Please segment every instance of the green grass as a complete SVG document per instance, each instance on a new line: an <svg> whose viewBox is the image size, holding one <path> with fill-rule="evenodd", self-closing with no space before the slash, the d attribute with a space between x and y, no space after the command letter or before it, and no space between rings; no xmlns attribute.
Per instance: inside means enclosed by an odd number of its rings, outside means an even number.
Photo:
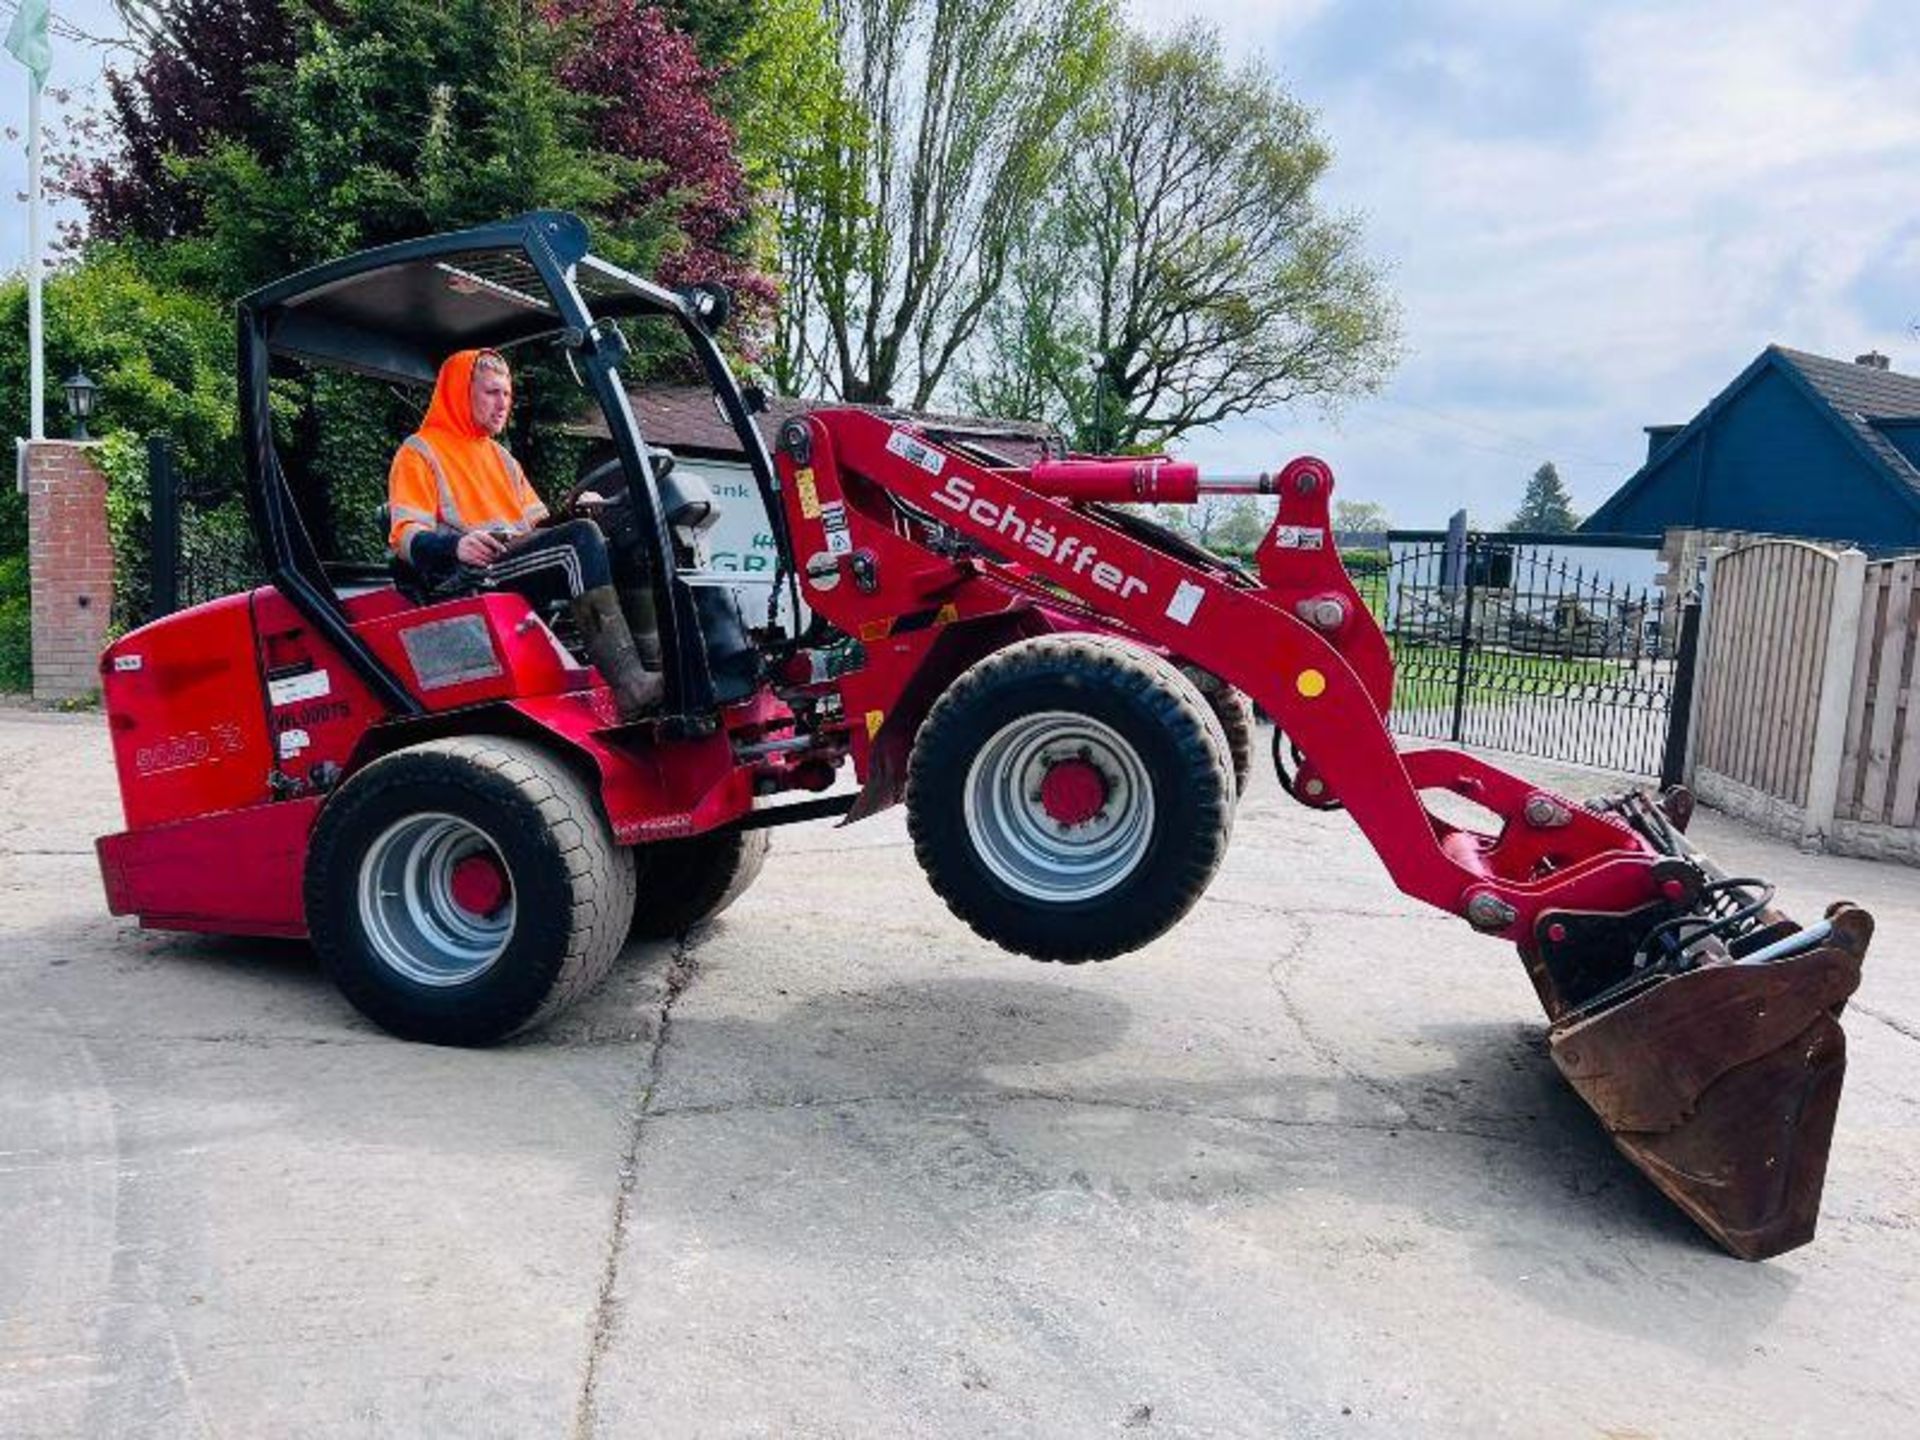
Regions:
<svg viewBox="0 0 1920 1440"><path fill-rule="evenodd" d="M1615 683L1645 671L1632 660L1572 655L1543 654L1490 648L1478 644L1469 660L1468 694L1470 701L1495 700ZM1404 685L1425 687L1446 686L1449 698L1457 675L1458 651L1453 639L1436 635L1420 641L1388 634L1388 644ZM1387 626L1388 570L1385 552L1351 552L1341 556L1356 590L1383 631Z"/></svg>
<svg viewBox="0 0 1920 1440"><path fill-rule="evenodd" d="M1653 690L1644 662L1516 653L1476 649L1469 659L1465 701L1471 706L1501 706L1535 698L1563 696L1610 685L1623 685L1636 690ZM1458 673L1458 650L1450 645L1390 641L1396 672L1396 708L1423 709L1451 706Z"/></svg>
<svg viewBox="0 0 1920 1440"><path fill-rule="evenodd" d="M1369 563L1369 558L1364 552L1359 555L1343 556L1349 577L1361 599L1379 624L1385 626L1388 592L1388 574L1384 563Z"/></svg>
<svg viewBox="0 0 1920 1440"><path fill-rule="evenodd" d="M30 606L27 555L20 553L0 557L0 693L30 691L32 687Z"/></svg>

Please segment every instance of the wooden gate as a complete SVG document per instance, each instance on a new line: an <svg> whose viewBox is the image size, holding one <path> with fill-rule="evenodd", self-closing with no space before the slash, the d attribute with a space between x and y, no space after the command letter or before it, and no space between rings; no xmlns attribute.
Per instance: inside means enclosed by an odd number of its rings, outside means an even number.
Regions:
<svg viewBox="0 0 1920 1440"><path fill-rule="evenodd" d="M1806 806L1837 566L1835 553L1798 542L1763 542L1732 551L1716 560L1702 653L1693 758L1695 765L1796 807Z"/></svg>
<svg viewBox="0 0 1920 1440"><path fill-rule="evenodd" d="M1804 842L1849 853L1920 862L1920 556L1868 563L1862 554L1788 541L1765 541L1716 555L1712 567L1689 773L1702 799Z"/></svg>

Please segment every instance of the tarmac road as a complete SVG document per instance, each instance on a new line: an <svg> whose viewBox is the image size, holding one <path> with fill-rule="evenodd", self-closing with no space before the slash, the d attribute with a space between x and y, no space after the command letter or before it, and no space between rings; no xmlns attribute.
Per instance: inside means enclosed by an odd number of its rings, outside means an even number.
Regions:
<svg viewBox="0 0 1920 1440"><path fill-rule="evenodd" d="M1695 829L1726 864L1770 873L1803 918L1839 895L1868 904L1882 928L1848 1026L1853 1061L1816 1243L1760 1266L1724 1258L1617 1157L1545 1057L1537 1007L1512 952L1396 894L1348 819L1293 809L1266 775L1243 806L1227 867L1188 922L1146 952L1101 967L1049 968L993 951L952 920L919 879L900 817L783 833L762 882L725 919L683 947L636 947L605 990L542 1035L484 1054L401 1045L372 1030L335 995L303 947L144 933L106 915L89 845L120 817L100 718L0 709L0 1436L554 1435L1910 1436L1920 1418L1920 871L1798 854L1703 814Z"/></svg>

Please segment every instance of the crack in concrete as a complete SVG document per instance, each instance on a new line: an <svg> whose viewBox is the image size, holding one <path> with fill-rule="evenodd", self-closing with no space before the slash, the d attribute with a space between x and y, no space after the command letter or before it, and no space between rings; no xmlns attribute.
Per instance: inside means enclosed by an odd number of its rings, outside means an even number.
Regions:
<svg viewBox="0 0 1920 1440"><path fill-rule="evenodd" d="M620 1261L638 1177L639 1152L647 1122L654 1114L653 1102L671 1035L673 1009L698 972L692 931L677 940L666 976L666 992L660 1006L653 1043L639 1077L629 1111L629 1133L622 1157L606 1256L588 1340L588 1347L573 1429L576 1440L590 1440L596 1429L597 1387L600 1366L610 1346L617 1305L616 1294Z"/></svg>
<svg viewBox="0 0 1920 1440"><path fill-rule="evenodd" d="M1294 935L1268 967L1268 978L1286 1015L1313 1056L1332 1071L1396 1110L1411 1123L1414 1113L1392 1086L1348 1065L1335 1046L1323 1039L1308 1021L1305 1012L1283 979L1283 971L1291 971L1303 957L1315 935L1312 922L1305 916L1296 913L1289 917L1294 927Z"/></svg>

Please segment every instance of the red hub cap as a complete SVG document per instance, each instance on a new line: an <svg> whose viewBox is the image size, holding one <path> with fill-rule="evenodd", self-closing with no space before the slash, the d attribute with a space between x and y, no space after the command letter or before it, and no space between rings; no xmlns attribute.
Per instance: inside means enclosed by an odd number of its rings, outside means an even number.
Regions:
<svg viewBox="0 0 1920 1440"><path fill-rule="evenodd" d="M462 858L454 866L450 880L451 895L456 904L471 914L484 917L494 914L507 900L510 888L507 876L498 861L491 854L475 853Z"/></svg>
<svg viewBox="0 0 1920 1440"><path fill-rule="evenodd" d="M1107 783L1100 770L1086 760L1074 758L1051 765L1042 781L1040 798L1043 809L1050 819L1063 826L1073 826L1089 822L1105 807L1108 795Z"/></svg>

